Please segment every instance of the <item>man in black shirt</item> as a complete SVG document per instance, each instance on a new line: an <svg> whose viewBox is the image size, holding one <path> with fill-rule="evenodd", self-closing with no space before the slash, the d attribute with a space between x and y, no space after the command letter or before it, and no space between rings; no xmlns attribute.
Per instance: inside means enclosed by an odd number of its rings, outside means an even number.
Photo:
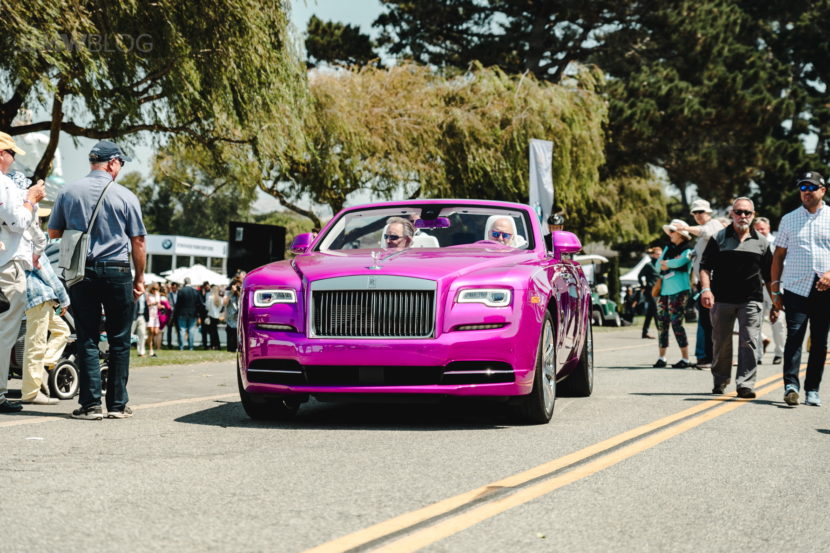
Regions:
<svg viewBox="0 0 830 553"><path fill-rule="evenodd" d="M711 238L704 251L700 264L701 300L702 306L709 309L713 328L713 348L714 358L711 370L714 382L713 394L723 394L731 378L732 354L732 333L736 317L739 325L739 347L736 379L737 395L742 398L755 398L754 386L757 370L757 351L760 346L760 336L763 306L763 285L769 292L772 256L765 238L757 233L751 226L755 206L749 198L741 197L733 202L731 215L733 223Z"/></svg>
<svg viewBox="0 0 830 553"><path fill-rule="evenodd" d="M655 337L648 333L650 325L652 319L656 317L656 301L652 294L652 290L659 276L659 272L656 265L662 253L662 248L660 246L649 248L648 252L650 259L642 268L638 274L638 280L642 287L642 292L643 300L646 306L644 323L642 329L642 339L652 339Z"/></svg>

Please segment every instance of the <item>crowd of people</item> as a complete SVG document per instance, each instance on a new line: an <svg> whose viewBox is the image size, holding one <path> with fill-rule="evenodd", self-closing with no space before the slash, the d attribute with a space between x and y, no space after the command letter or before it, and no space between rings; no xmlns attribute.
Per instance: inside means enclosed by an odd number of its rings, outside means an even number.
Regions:
<svg viewBox="0 0 830 553"><path fill-rule="evenodd" d="M227 286L212 285L207 281L195 288L187 277L182 286L175 282L150 284L146 293L139 296L135 303L131 333L136 339L138 355L155 357L162 347L195 350L196 338L200 338L199 348L217 350L222 349L218 327L225 324L225 348L229 351L237 351L237 336L236 331L242 280L246 274L239 270Z"/></svg>
<svg viewBox="0 0 830 553"><path fill-rule="evenodd" d="M650 258L639 273L645 316L642 332L643 339L651 338L650 325L654 319L658 332L658 358L653 367L667 367L667 353L671 331L680 350L681 358L671 367L711 369L714 394L723 394L732 380L733 334L738 333L738 356L735 380L737 396L754 399L757 368L768 345L774 341L773 364L783 364L786 404L797 406L802 389L799 374L802 348L808 327L810 331L809 355L804 383L805 405L821 406L819 389L827 353L827 341L830 321L830 210L823 201L827 185L819 173L810 170L796 179L802 205L782 218L777 235L772 235L768 218L756 217L754 202L748 196L734 199L724 218L715 218L709 202L698 199L691 205L691 212L695 225L676 218L662 227L668 238L668 246L650 248L647 252ZM688 336L683 324L689 303L694 303L698 311L694 361L690 356ZM767 318L772 328L772 341L762 334L762 323Z"/></svg>

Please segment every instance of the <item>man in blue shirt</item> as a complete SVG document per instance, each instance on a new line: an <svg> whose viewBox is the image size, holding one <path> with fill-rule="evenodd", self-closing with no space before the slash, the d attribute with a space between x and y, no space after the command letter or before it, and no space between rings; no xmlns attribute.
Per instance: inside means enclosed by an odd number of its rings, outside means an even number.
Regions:
<svg viewBox="0 0 830 553"><path fill-rule="evenodd" d="M109 346L109 373L106 393L107 417L119 419L132 416L126 387L129 373L130 331L135 298L144 293L144 270L146 262L145 229L142 219L139 201L131 191L113 182L126 162L132 160L114 142L101 141L92 148L89 155L91 171L87 176L66 186L56 198L48 227L50 238L60 238L65 230L86 230L98 200L110 182L97 217L89 231L90 243L84 278L69 289L76 325L80 392L79 399L80 406L71 417L86 420L101 420L103 416L101 404L101 385L98 346L102 306L106 319L106 329ZM134 265L135 276L131 278L130 257Z"/></svg>

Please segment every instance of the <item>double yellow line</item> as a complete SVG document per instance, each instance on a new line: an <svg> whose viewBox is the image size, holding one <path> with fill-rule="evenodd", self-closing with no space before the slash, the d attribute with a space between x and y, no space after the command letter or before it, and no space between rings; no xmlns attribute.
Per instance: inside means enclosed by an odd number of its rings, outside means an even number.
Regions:
<svg viewBox="0 0 830 553"><path fill-rule="evenodd" d="M404 553L416 551L515 507L524 504L605 469L717 417L734 410L748 402L738 398L732 393L702 403L698 405L633 429L575 452L506 478L410 512L325 543L303 553L346 553L358 549L386 553ZM757 382L756 395L761 397L782 386L781 375L775 375ZM559 474L564 469L571 469Z"/></svg>

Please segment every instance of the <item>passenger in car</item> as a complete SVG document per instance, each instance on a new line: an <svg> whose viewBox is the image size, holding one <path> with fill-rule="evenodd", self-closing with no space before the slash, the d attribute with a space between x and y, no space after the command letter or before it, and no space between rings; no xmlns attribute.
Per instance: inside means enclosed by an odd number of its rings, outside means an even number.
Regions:
<svg viewBox="0 0 830 553"><path fill-rule="evenodd" d="M402 250L411 247L415 230L410 220L399 217L392 217L387 220L387 224L384 231L383 238L385 244L385 248L391 250Z"/></svg>
<svg viewBox="0 0 830 553"><path fill-rule="evenodd" d="M526 239L518 234L515 223L512 217L506 216L491 216L487 221L485 235L485 240L494 241L500 244L516 248L524 247L527 243Z"/></svg>

